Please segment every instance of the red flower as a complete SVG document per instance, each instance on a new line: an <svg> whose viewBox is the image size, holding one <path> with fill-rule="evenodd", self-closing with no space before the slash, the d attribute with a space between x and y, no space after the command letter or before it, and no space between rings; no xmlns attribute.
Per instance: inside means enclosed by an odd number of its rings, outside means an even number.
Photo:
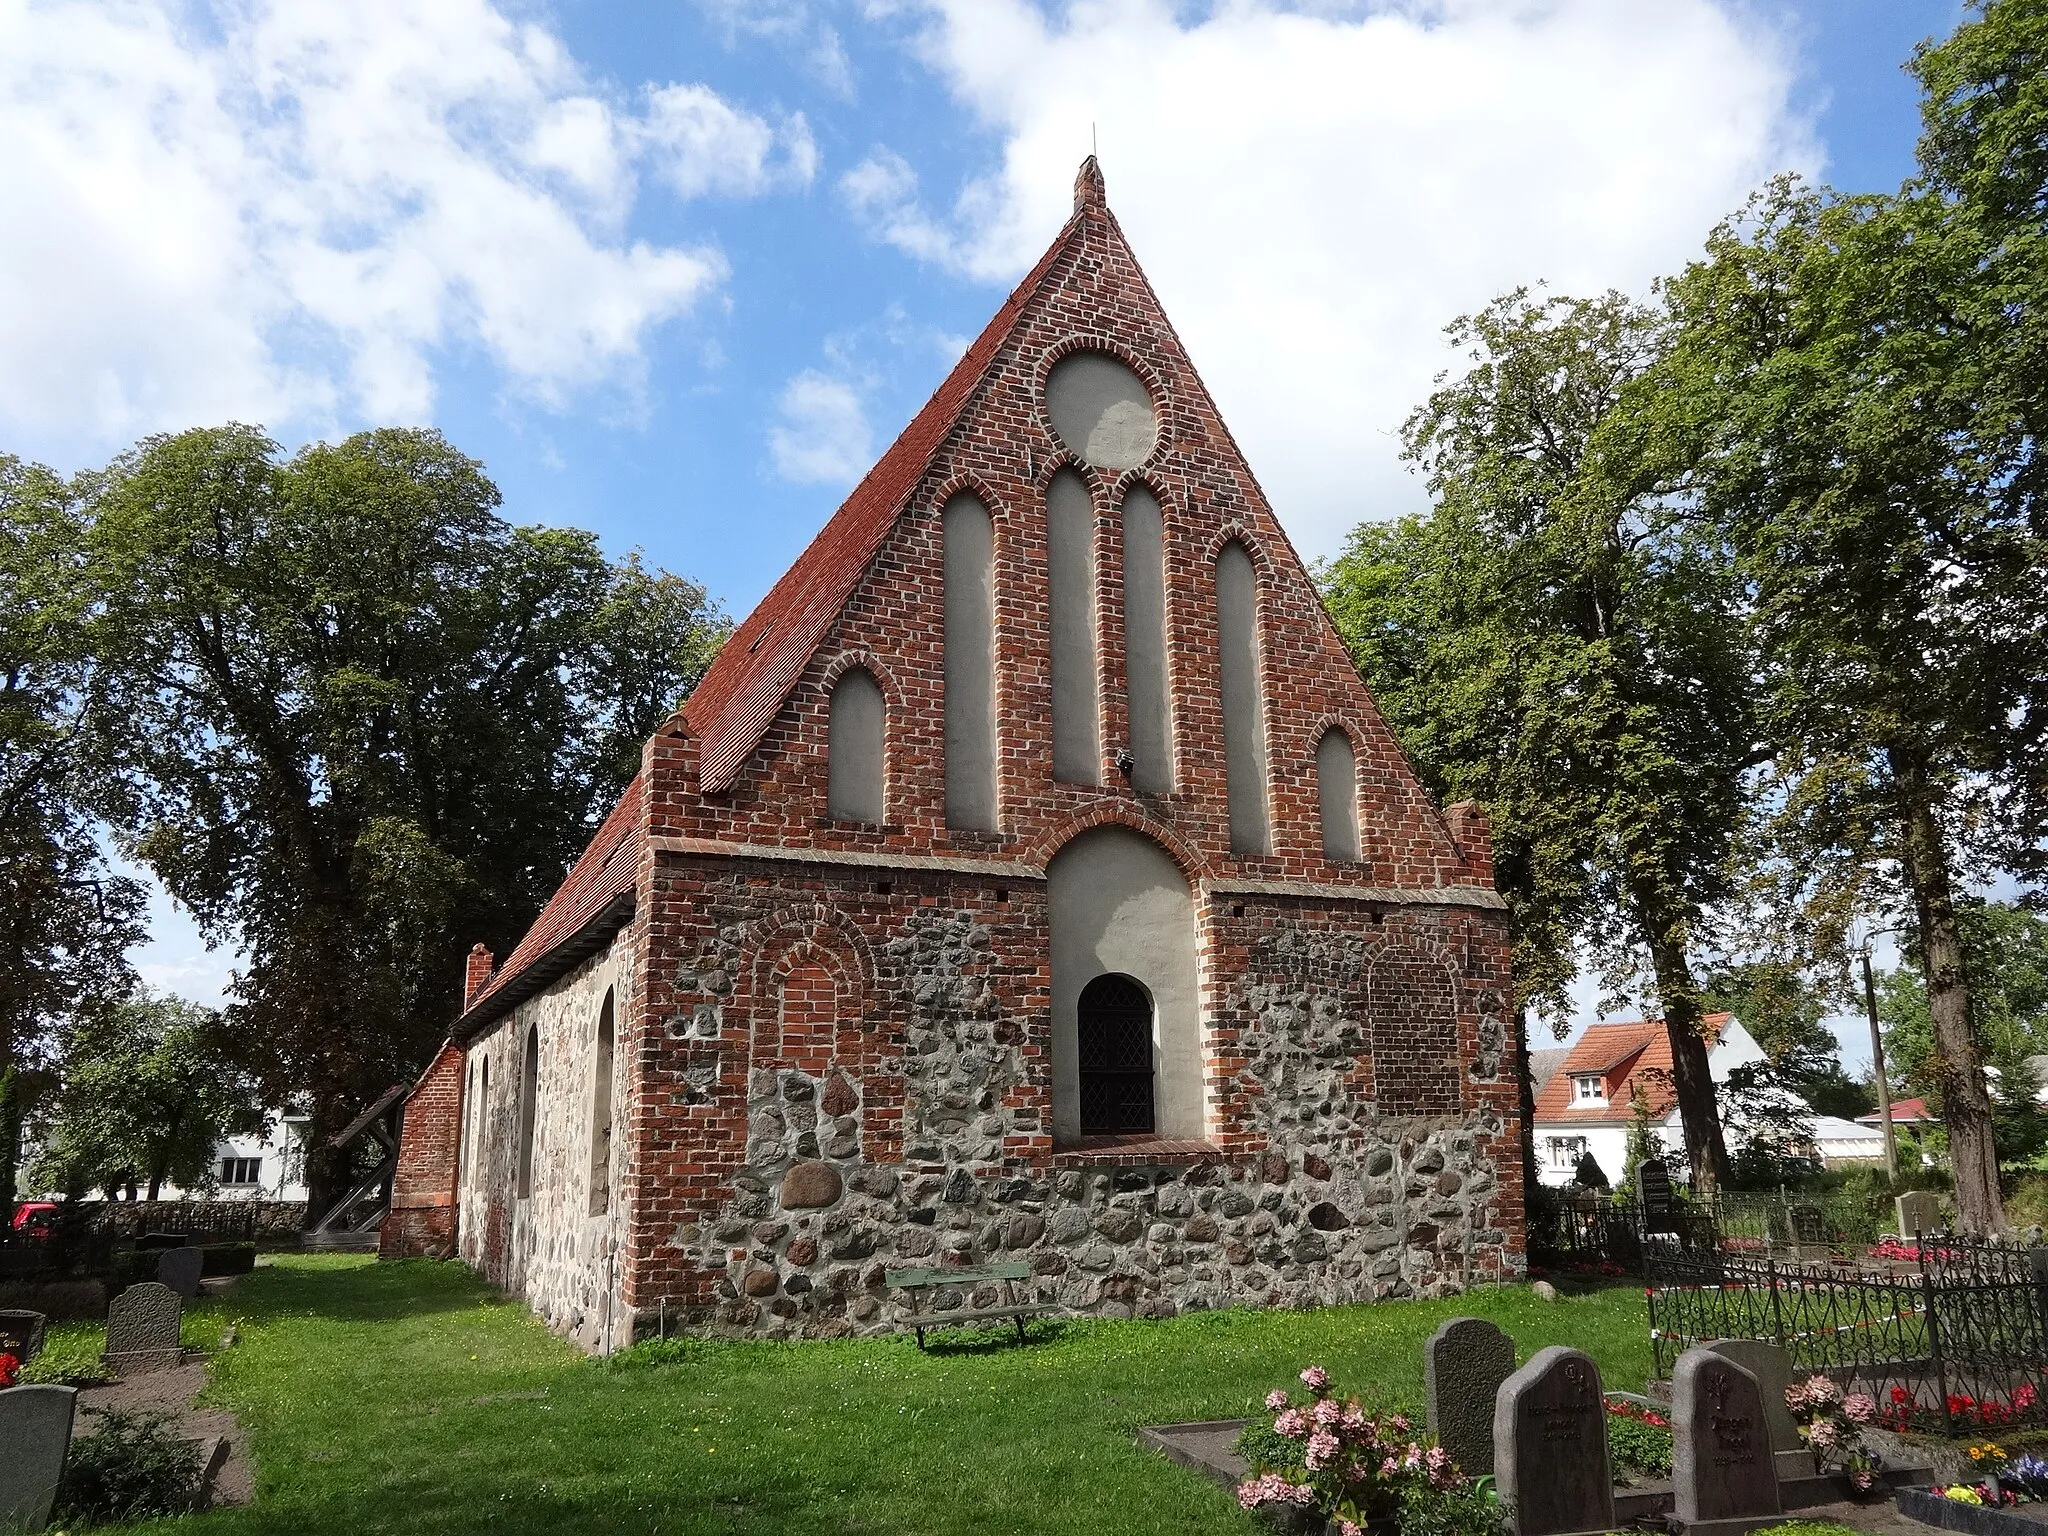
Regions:
<svg viewBox="0 0 2048 1536"><path fill-rule="evenodd" d="M0 1352L0 1389L14 1386L18 1380L21 1363L18 1357L11 1353Z"/></svg>

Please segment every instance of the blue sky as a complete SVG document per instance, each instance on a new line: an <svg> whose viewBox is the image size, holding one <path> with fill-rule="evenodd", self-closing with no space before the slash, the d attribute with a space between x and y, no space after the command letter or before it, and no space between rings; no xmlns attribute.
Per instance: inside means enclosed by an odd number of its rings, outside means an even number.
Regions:
<svg viewBox="0 0 2048 1536"><path fill-rule="evenodd" d="M1953 0L1251 0L1034 5L1031 0L433 0L242 0L217 7L166 0L0 2L0 405L0 447L69 470L101 462L143 433L229 419L261 421L288 445L386 422L432 422L489 468L515 521L576 524L707 584L737 618L761 595L931 389L1060 224L1076 162L1098 142L1113 205L1281 515L1307 556L1333 553L1348 526L1420 505L1395 448L1399 421L1450 359L1440 326L1519 281L1638 290L1694 253L1709 226L1773 171L1792 169L1853 189L1891 189L1910 171L1918 107L1901 61L1961 15ZM167 909L144 967L156 983L211 999L224 968Z"/></svg>

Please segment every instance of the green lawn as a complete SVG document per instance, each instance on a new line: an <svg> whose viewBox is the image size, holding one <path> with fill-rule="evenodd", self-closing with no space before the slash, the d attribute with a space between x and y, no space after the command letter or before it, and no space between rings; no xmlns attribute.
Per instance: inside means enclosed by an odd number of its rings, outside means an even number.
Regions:
<svg viewBox="0 0 2048 1536"><path fill-rule="evenodd" d="M1062 1322L1027 1347L980 1342L921 1355L910 1338L794 1344L670 1342L606 1362L587 1359L453 1264L282 1256L242 1282L219 1308L238 1325L239 1343L216 1357L211 1394L254 1432L259 1492L255 1507L177 1522L183 1532L465 1532L972 1533L1247 1534L1257 1529L1223 1490L1136 1447L1134 1430L1147 1423L1243 1416L1309 1361L1327 1364L1341 1385L1385 1406L1420 1407L1420 1345L1441 1319L1461 1312L1490 1316L1516 1337L1524 1357L1547 1342L1574 1343L1599 1359L1609 1386L1640 1389L1651 1365L1642 1295L1626 1285L1550 1305L1519 1288L1430 1303L1403 1302L1306 1312L1212 1312L1164 1322Z"/></svg>

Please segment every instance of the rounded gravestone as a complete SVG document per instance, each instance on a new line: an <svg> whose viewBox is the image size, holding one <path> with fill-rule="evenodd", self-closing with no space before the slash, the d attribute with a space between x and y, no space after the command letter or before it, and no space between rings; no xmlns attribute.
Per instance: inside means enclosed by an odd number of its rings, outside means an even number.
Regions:
<svg viewBox="0 0 2048 1536"><path fill-rule="evenodd" d="M1566 1533L1609 1532L1616 1527L1605 1407L1598 1367L1587 1354L1562 1346L1545 1347L1503 1383L1496 1396L1493 1426L1495 1473L1500 1499L1510 1507L1517 1536L1562 1536Z"/></svg>
<svg viewBox="0 0 2048 1536"><path fill-rule="evenodd" d="M784 1176L781 1188L781 1203L784 1209L804 1209L830 1206L840 1198L844 1186L839 1173L829 1165L818 1162L801 1162L792 1167Z"/></svg>
<svg viewBox="0 0 2048 1536"><path fill-rule="evenodd" d="M1444 1322L1426 1343L1424 1356L1425 1398L1429 1428L1460 1469L1476 1478L1494 1473L1493 1420L1498 1389L1515 1371L1515 1346L1513 1340L1489 1320L1461 1316Z"/></svg>
<svg viewBox="0 0 2048 1536"><path fill-rule="evenodd" d="M203 1251L196 1247L187 1246L164 1250L159 1256L157 1266L157 1280L174 1291L185 1300L196 1299L200 1293L204 1259Z"/></svg>
<svg viewBox="0 0 2048 1536"><path fill-rule="evenodd" d="M44 1529L54 1503L71 1437L77 1390L51 1385L30 1385L0 1391L0 1509L0 1530L33 1532Z"/></svg>
<svg viewBox="0 0 2048 1536"><path fill-rule="evenodd" d="M1782 1505L1762 1389L1755 1375L1735 1360L1712 1350L1696 1348L1681 1354L1672 1374L1674 1503L1677 1516L1695 1534L1705 1529L1710 1536L1751 1529L1782 1514Z"/></svg>
<svg viewBox="0 0 2048 1536"><path fill-rule="evenodd" d="M1089 350L1072 353L1056 362L1046 378L1046 406L1055 431L1067 449L1092 466L1110 470L1133 469L1150 457L1158 441L1157 412L1146 384L1132 368L1105 352Z"/></svg>

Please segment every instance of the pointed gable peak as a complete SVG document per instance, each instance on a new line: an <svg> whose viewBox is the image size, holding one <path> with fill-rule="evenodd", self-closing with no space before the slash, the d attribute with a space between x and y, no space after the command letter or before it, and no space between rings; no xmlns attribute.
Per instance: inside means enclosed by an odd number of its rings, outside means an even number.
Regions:
<svg viewBox="0 0 2048 1536"><path fill-rule="evenodd" d="M1078 215L1092 209L1106 211L1106 183L1097 158L1092 152L1081 163L1074 184L1074 213Z"/></svg>

